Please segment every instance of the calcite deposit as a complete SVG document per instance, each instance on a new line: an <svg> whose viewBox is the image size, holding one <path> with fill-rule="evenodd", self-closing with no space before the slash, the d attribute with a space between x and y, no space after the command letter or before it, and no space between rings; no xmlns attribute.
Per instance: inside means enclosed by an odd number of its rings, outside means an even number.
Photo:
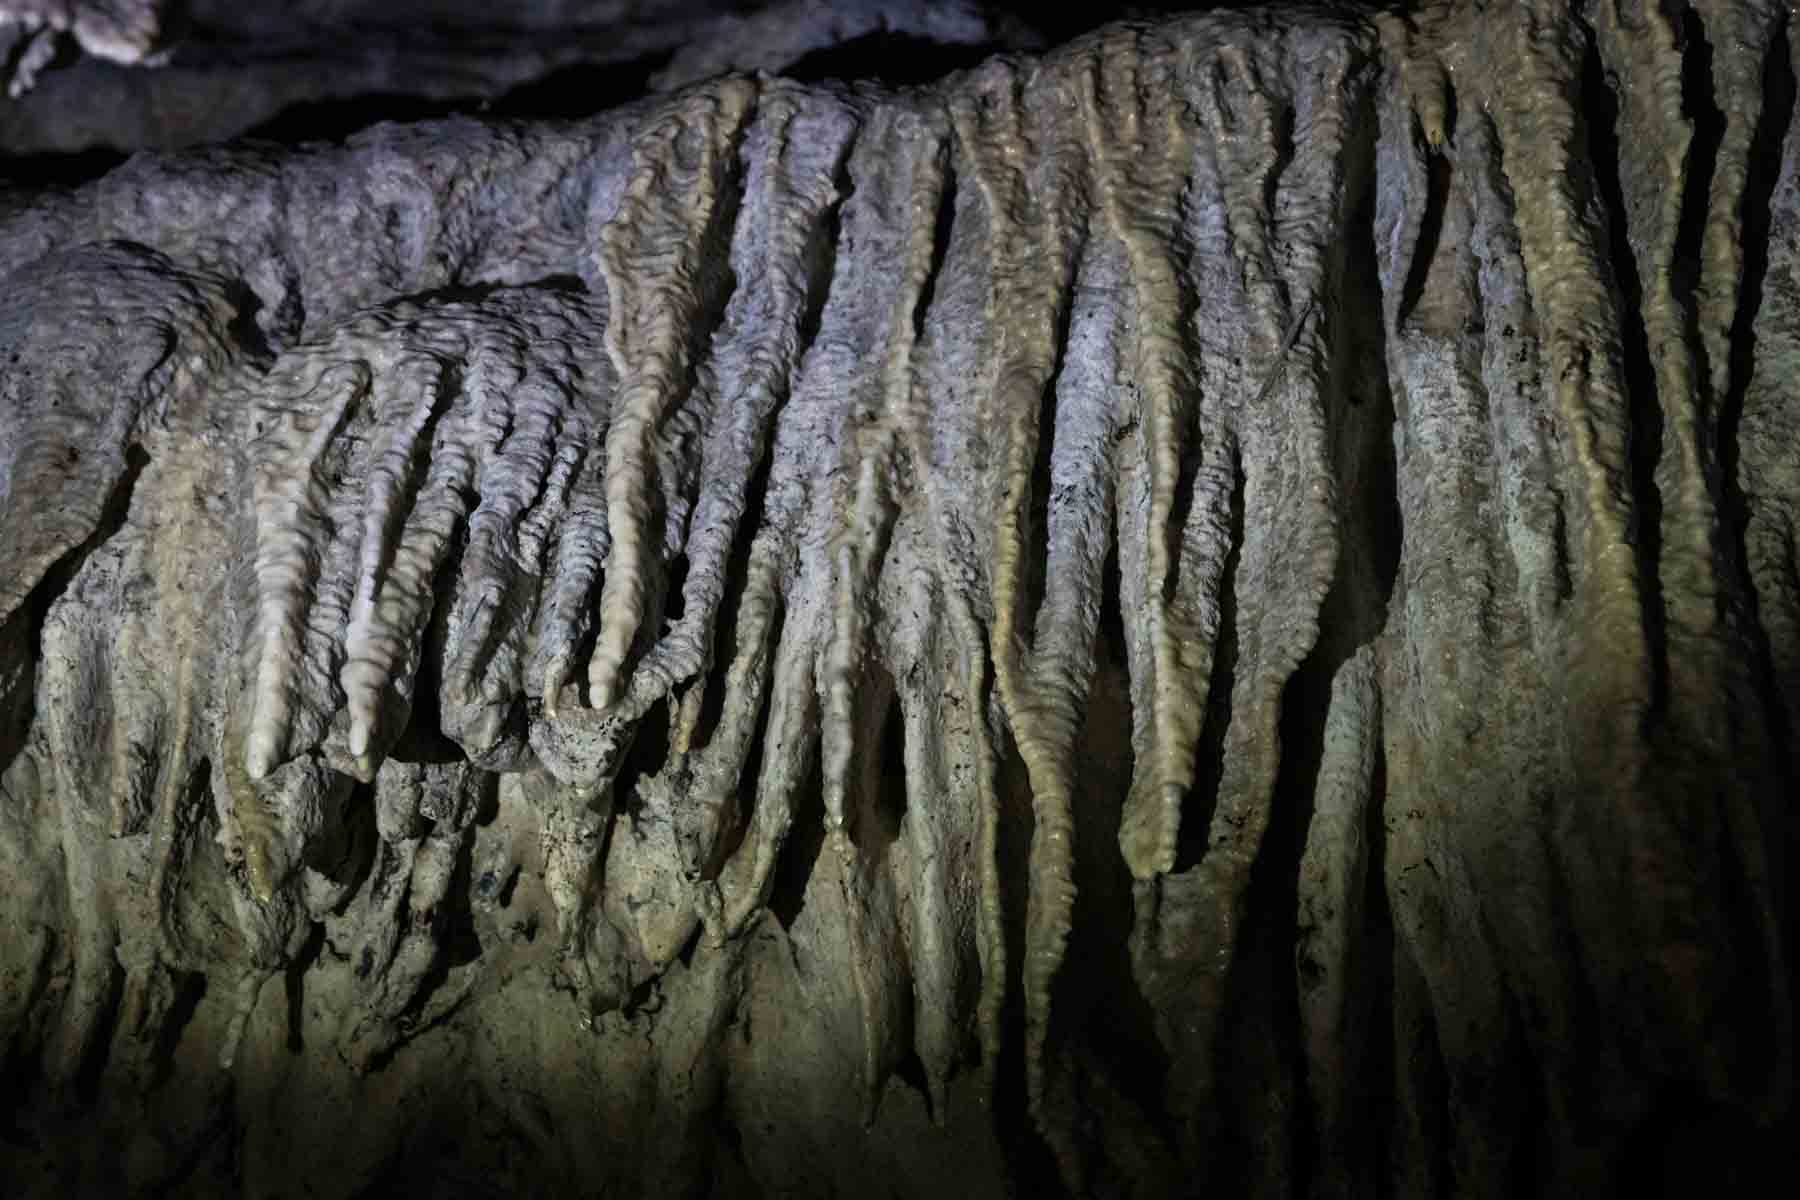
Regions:
<svg viewBox="0 0 1800 1200"><path fill-rule="evenodd" d="M1395 11L1275 6L1111 26L1037 58L1003 57L915 90L732 74L575 121L382 124L340 143L145 154L82 186L0 204L0 1169L4 1195L1586 1196L1724 1189L1791 1154L1796 724L1800 716L1800 155L1791 13L1772 0L1462 2Z"/></svg>

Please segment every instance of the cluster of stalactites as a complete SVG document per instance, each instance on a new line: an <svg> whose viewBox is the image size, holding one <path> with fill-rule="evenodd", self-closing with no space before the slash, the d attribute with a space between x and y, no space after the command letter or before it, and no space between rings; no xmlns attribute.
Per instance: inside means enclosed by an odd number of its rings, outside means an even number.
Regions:
<svg viewBox="0 0 1800 1200"><path fill-rule="evenodd" d="M1499 1173L1540 1092L1573 1109L1595 1062L1633 1096L1641 1056L1765 1114L1783 1103L1694 994L1744 956L1780 961L1759 805L1775 755L1760 720L1726 730L1717 695L1756 701L1737 638L1747 588L1729 551L1716 449L1744 262L1738 223L1765 56L1785 49L1772 7L1700 4L1723 129L1709 193L1697 192L1674 27L1601 4L1592 24L1549 2L1372 29L1316 17L1279 30L1236 19L1110 30L1038 63L995 62L938 90L892 98L729 78L615 119L550 203L579 226L557 280L408 276L414 296L328 319L311 295L268 306L310 322L268 362L232 365L165 435L223 442L231 503L203 521L170 497L206 484L199 461L153 456L133 499L129 542L157 583L144 638L228 647L191 669L120 752L202 725L225 839L244 874L233 908L260 965L290 952L294 912L339 903L308 866L352 778L416 793L416 739L443 739L543 820L544 878L572 956L597 980L594 908L621 922L633 977L660 972L697 934L725 944L763 912L805 788L821 783L826 852L839 878L868 1097L915 1052L937 1108L973 1044L1000 1061L1009 888L1027 896L1020 952L1029 1097L1072 1178L1084 1159L1053 1001L1077 909L1075 839L1108 827L1137 889L1132 966L1182 1078L1171 1102L1192 1130L1220 1100L1215 1062L1272 821L1298 803L1300 1009L1325 1171L1351 1171L1370 1013L1393 1007L1401 1108L1448 1104L1461 1154ZM1130 714L1131 778L1097 794L1078 762L1116 604ZM1777 430L1738 456L1757 513L1793 504L1781 380L1743 397L1743 422ZM461 802L381 833L434 906L470 816ZM413 264L481 263L491 212L444 205L398 222L421 240ZM51 628L84 631L48 713L66 713L122 651L99 599ZM1618 162L1593 161L1579 114L1587 38L1620 85ZM1009 774L1022 773L1032 826L1027 878L1003 879L998 837ZM169 769L155 798L119 803L115 832L176 826L197 792ZM382 961L404 963L358 1058L385 1050L425 968L390 936ZM616 815L611 794L635 735L666 722L668 755ZM1776 562L1755 519L1746 552L1768 630L1792 629ZM1652 396L1632 395L1621 356L1634 319L1657 356ZM1394 996L1371 996L1359 965L1382 938L1395 941ZM1420 1046L1496 1088L1432 1093ZM1660 405L1660 459L1634 468L1630 439L1648 404ZM901 727L904 816L884 800L889 718ZM1607 255L1633 253L1643 314L1624 312ZM50 735L59 762L101 735L73 715ZM1778 968L1757 1017L1787 1045ZM1726 874L1746 881L1743 913L1706 888ZM219 338L237 317L223 294L201 302ZM1699 247L1680 245L1691 203L1703 206ZM1614 1031L1584 1023L1616 1000L1626 1015ZM367 905L387 929L401 901L386 892ZM213 570L208 603L173 598ZM631 822L603 863L603 821ZM1678 254L1697 259L1699 284L1678 287ZM290 275L245 262L254 289ZM221 562L195 561L203 523ZM140 704L113 671L113 706Z"/></svg>

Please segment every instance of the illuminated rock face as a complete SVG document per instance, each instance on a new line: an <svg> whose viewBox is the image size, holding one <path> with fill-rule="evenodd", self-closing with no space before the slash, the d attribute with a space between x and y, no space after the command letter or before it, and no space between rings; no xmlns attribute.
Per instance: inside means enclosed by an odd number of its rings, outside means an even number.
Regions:
<svg viewBox="0 0 1800 1200"><path fill-rule="evenodd" d="M182 1194L987 1194L1060 1185L1080 1195L1553 1195L1746 1167L1790 1106L1790 799L1800 698L1800 144L1784 6L1709 0L1684 15L1541 0L1367 24L1310 10L1112 29L1035 61L1002 61L905 95L732 77L576 124L383 126L336 148L151 157L0 218L0 1022L12 1073L9 1196L174 1188Z"/></svg>

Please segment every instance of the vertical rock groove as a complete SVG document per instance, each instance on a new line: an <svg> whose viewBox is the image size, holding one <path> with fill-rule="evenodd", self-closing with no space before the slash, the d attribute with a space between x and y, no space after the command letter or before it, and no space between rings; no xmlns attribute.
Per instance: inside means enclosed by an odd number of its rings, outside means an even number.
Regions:
<svg viewBox="0 0 1800 1200"><path fill-rule="evenodd" d="M888 1171L896 1195L1059 1183L1069 1194L1502 1195L1606 1189L1655 1153L1690 1170L1708 1129L1773 1143L1792 1106L1792 734L1800 703L1800 172L1791 23L1773 1L1534 0L1362 18L1311 9L1118 25L1037 59L1001 59L916 91L731 77L579 122L380 128L341 146L149 156L0 220L0 917L0 1046L35 1136L130 1141L103 1183L150 1193L193 1171L237 1171L265 1194L304 1162L323 1193L366 1191L432 1146L481 1173L490 1154L618 1191L844 1192ZM218 1129L236 1130L233 1166L202 1165ZM973 1164L955 1180L930 1167L952 1145Z"/></svg>

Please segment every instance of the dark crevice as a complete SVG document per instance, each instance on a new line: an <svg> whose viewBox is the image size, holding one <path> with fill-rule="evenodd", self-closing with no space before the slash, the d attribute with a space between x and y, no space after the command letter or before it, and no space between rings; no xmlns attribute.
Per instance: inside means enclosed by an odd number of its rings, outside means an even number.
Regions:
<svg viewBox="0 0 1800 1200"><path fill-rule="evenodd" d="M0 680L4 680L4 687L0 687L0 780L26 746L34 714L34 701L40 626L34 624L33 606L28 604L24 611L18 611L0 622ZM10 798L0 797L0 803L10 803Z"/></svg>
<svg viewBox="0 0 1800 1200"><path fill-rule="evenodd" d="M305 1047L305 997L306 975L320 956L325 942L325 925L321 922L313 922L300 951L283 971L286 1006L286 1048L289 1053L301 1053ZM203 991L204 976L200 977Z"/></svg>
<svg viewBox="0 0 1800 1200"><path fill-rule="evenodd" d="M61 599L89 556L121 530L128 519L137 483L152 459L140 444L133 442L125 447L121 472L100 512L94 529L81 543L52 564L27 597L24 603L0 625L0 636L15 622L26 622L27 631L22 637L22 678L13 684L15 701L10 712L0 711L0 772L4 771L24 748L28 732L35 717L36 673L44 626L51 608Z"/></svg>
<svg viewBox="0 0 1800 1200"><path fill-rule="evenodd" d="M405 705L403 724L395 738L388 756L402 762L444 764L463 762L467 757L459 743L445 735L441 708L442 674L447 661L448 623L461 566L460 555L446 550L434 573L431 607L425 628L420 635L421 647L409 697L403 700L397 692L398 677L388 684L382 708L382 720L386 720L394 706ZM459 517L447 541L450 547L460 546L466 536L467 516ZM371 747L379 747L382 732L378 724Z"/></svg>
<svg viewBox="0 0 1800 1200"><path fill-rule="evenodd" d="M1154 599L1162 605L1172 604L1183 591L1183 544L1195 501L1198 481L1204 458L1208 431L1201 431L1201 436L1183 438L1179 453L1177 476L1171 495L1170 514L1167 525L1156 534L1164 540L1168 569L1162 582L1161 594ZM1199 429L1199 420L1177 420L1183 428L1169 433L1169 437L1180 437L1183 432Z"/></svg>
<svg viewBox="0 0 1800 1200"><path fill-rule="evenodd" d="M1001 1042L996 1065L996 1086L990 1103L995 1131L1019 1196L1059 1197L1068 1195L1051 1150L1031 1116L1026 1091L1025 1037L1026 1015L1024 980L1031 852L1036 822L1025 764L1009 734L996 729L994 783L997 808L996 874L1001 883L1001 922L1005 951L1006 982L1001 1005ZM1052 1012L1052 1039L1067 1028L1067 1022ZM1054 1039L1046 1052L1057 1055L1063 1043ZM1063 969L1053 981L1053 988L1072 972ZM978 710L986 707L986 697L975 698Z"/></svg>
<svg viewBox="0 0 1800 1200"><path fill-rule="evenodd" d="M638 665L660 640L659 633L664 627L665 608L676 594L671 586L671 567L677 565L685 572L685 563L678 559L672 560L665 554L669 496L661 482L652 478L650 485L636 488L637 497L641 502L641 527L645 534L640 571L642 590L642 614L618 672L615 684L619 696L630 696L629 682ZM600 585L602 595L607 569L617 569L611 553L618 543L615 539L603 561ZM665 410L664 420L672 414L681 401L675 401ZM609 620L596 617L596 627L610 624Z"/></svg>
<svg viewBox="0 0 1800 1200"><path fill-rule="evenodd" d="M1395 929L1386 886L1386 810L1388 787L1385 745L1378 709L1372 774L1361 830L1368 852L1363 883L1363 916L1357 979L1351 1002L1355 1020L1366 1036L1350 1047L1355 1056L1345 1069L1348 1075L1362 1084L1349 1112L1348 1143L1360 1157L1349 1165L1352 1178L1367 1178L1366 1194L1379 1194L1381 1173L1389 1159L1391 1130L1385 1116L1394 1112L1397 1098L1394 1027L1390 1014L1395 985Z"/></svg>
<svg viewBox="0 0 1800 1200"><path fill-rule="evenodd" d="M173 993L168 1009L163 1015L150 1056L151 1071L148 1090L153 1090L169 1079L174 1069L174 1054L207 989L207 977L203 971L179 972L170 970L175 980L172 986Z"/></svg>
<svg viewBox="0 0 1800 1200"><path fill-rule="evenodd" d="M1756 1181L1784 1177L1793 1169L1792 1144L1775 1149L1760 1132L1735 1109L1718 1103L1689 1081L1664 1080L1651 1112L1626 1140L1619 1158L1618 1195L1677 1198L1701 1195L1746 1196L1768 1193L1768 1184Z"/></svg>
<svg viewBox="0 0 1800 1200"><path fill-rule="evenodd" d="M67 553L50 568L34 589L29 602L33 615L32 645L38 645L44 618L70 585L90 554L108 541L121 530L129 517L133 496L140 477L152 460L140 443L133 442L125 447L121 472L100 512L94 529L79 545Z"/></svg>
<svg viewBox="0 0 1800 1200"><path fill-rule="evenodd" d="M619 764L613 787L616 805L635 818L641 810L643 802L639 794L639 784L660 774L668 763L672 717L670 701L665 697L651 705L633 727L630 744L625 750Z"/></svg>
<svg viewBox="0 0 1800 1200"><path fill-rule="evenodd" d="M583 63L559 69L494 97L471 94L440 98L393 92L376 92L294 105L241 135L242 139L288 145L341 143L378 124L436 121L459 117L475 117L526 120L567 120L588 117L640 99L649 92L649 81L673 59L672 49L621 62Z"/></svg>
<svg viewBox="0 0 1800 1200"><path fill-rule="evenodd" d="M478 304L492 297L516 291L523 285L564 295L587 295L590 291L587 282L578 275L566 273L544 275L525 284L480 281L470 282L450 282L407 292L394 297L386 303L393 306L409 303L421 307L454 304Z"/></svg>
<svg viewBox="0 0 1800 1200"><path fill-rule="evenodd" d="M1281 181L1294 160L1296 151L1294 137L1296 114L1292 104L1281 103L1276 114L1272 132L1274 157L1262 184L1263 211L1278 223L1281 215L1280 192Z"/></svg>
<svg viewBox="0 0 1800 1200"><path fill-rule="evenodd" d="M37 189L72 190L98 179L125 163L129 155L122 151L96 148L74 153L46 153L12 156L0 155L0 186Z"/></svg>
<svg viewBox="0 0 1800 1200"><path fill-rule="evenodd" d="M384 908L397 891L406 889L411 881L409 873L400 869L402 865L398 852L393 843L380 839L374 848L373 860L367 880L366 907L370 912ZM359 978L366 978L375 965L373 950L365 944L353 973Z"/></svg>
<svg viewBox="0 0 1800 1200"><path fill-rule="evenodd" d="M624 61L571 65L519 86L488 102L477 102L477 109L485 116L535 120L580 119L638 100L650 92L650 81L672 61L674 50L663 50Z"/></svg>
<svg viewBox="0 0 1800 1200"><path fill-rule="evenodd" d="M653 976L633 982L620 1005L620 1011L629 1016L642 1013L653 1013L659 1010L663 1002L660 976Z"/></svg>
<svg viewBox="0 0 1800 1200"><path fill-rule="evenodd" d="M396 92L372 92L346 98L297 104L238 136L241 141L270 143L282 146L304 146L341 143L374 126L389 122L405 124L443 120L480 111L481 101L472 98L434 99Z"/></svg>
<svg viewBox="0 0 1800 1200"><path fill-rule="evenodd" d="M872 811L857 814L853 823L853 841L865 855L871 869L880 869L885 863L894 842L899 838L908 809L908 770L905 757L906 729L904 705L891 684L884 680L878 686L861 688L859 695L872 704L876 695L888 695L887 712L881 723L880 742L873 760L873 770L876 775Z"/></svg>
<svg viewBox="0 0 1800 1200"><path fill-rule="evenodd" d="M729 674L740 648L737 642L743 600L748 587L749 560L757 531L762 525L766 495L774 458L767 444L748 482L744 505L725 572L726 580L713 620L712 667L701 684L705 690L691 745L702 748L710 743L722 718ZM745 769L753 772L757 757L745 759ZM766 722L759 719L759 731ZM777 612L771 620L780 620Z"/></svg>
<svg viewBox="0 0 1800 1200"><path fill-rule="evenodd" d="M355 781L350 788L340 816L344 850L330 869L322 871L341 889L343 897L332 911L334 916L344 916L360 895L375 867L381 841L377 826L374 784Z"/></svg>
<svg viewBox="0 0 1800 1200"><path fill-rule="evenodd" d="M686 583L689 567L689 560L685 556L672 559L664 569L664 601L660 617L664 633L681 621L686 608ZM686 536L691 535L691 522Z"/></svg>
<svg viewBox="0 0 1800 1200"><path fill-rule="evenodd" d="M1553 1120L1547 1089L1550 1083L1519 1023L1522 1016L1517 995L1512 998L1512 1032L1506 1054L1507 1068L1515 1093L1512 1111L1516 1121L1510 1162L1512 1195L1542 1196L1554 1191L1556 1163L1554 1149L1557 1139L1570 1137L1569 1131L1558 1129Z"/></svg>
<svg viewBox="0 0 1800 1200"><path fill-rule="evenodd" d="M840 146L832 164L833 199L825 206L818 221L810 231L805 258L807 285L805 306L801 315L793 369L785 373L778 386L776 414L789 393L816 340L830 296L836 271L844 209L854 192L855 185L849 170L849 160L853 142L852 136Z"/></svg>
<svg viewBox="0 0 1800 1200"><path fill-rule="evenodd" d="M1593 185L1606 217L1608 239L1604 258L1611 266L1620 343L1622 380L1630 423L1631 528L1628 535L1634 547L1645 637L1650 648L1651 682L1647 719L1654 720L1667 704L1668 676L1665 612L1660 571L1663 507L1656 473L1663 451L1663 421L1653 356L1643 315L1644 292L1631 237L1631 214L1623 189L1617 80L1606 68L1592 29L1584 27L1587 47L1582 70L1582 114Z"/></svg>
<svg viewBox="0 0 1800 1200"><path fill-rule="evenodd" d="M232 307L232 318L228 326L228 331L234 343L243 349L250 365L259 371L265 371L275 358L275 353L259 320L263 307L262 299L245 283L235 280L227 284L226 293Z"/></svg>
<svg viewBox="0 0 1800 1200"><path fill-rule="evenodd" d="M1791 23L1784 17L1775 29L1764 60L1761 111L1751 144L1741 210L1742 286L1730 332L1730 375L1727 394L1719 399L1719 467L1722 483L1722 515L1728 535L1734 587L1749 645L1752 680L1767 715L1771 747L1796 747L1795 713L1788 712L1775 672L1772 650L1759 611L1759 598L1750 576L1745 542L1751 512L1739 473L1742 419L1749 388L1757 369L1757 324L1767 294L1773 199L1796 109L1796 82L1790 52ZM1768 832L1778 863L1777 886L1794 895L1781 829L1786 813L1771 808ZM1779 777L1773 795L1793 795L1798 756L1778 750L1771 757ZM1790 916L1790 932L1800 927Z"/></svg>
<svg viewBox="0 0 1800 1200"><path fill-rule="evenodd" d="M781 75L807 84L831 81L875 81L895 88L926 85L954 72L975 67L1007 47L994 43L962 44L941 42L928 37L891 30L881 30L808 52L783 69Z"/></svg>
<svg viewBox="0 0 1800 1200"><path fill-rule="evenodd" d="M1170 498L1170 512L1166 526L1151 533L1162 541L1168 567L1159 595L1146 598L1152 603L1167 606L1184 590L1182 547L1196 498L1196 489L1209 444L1217 435L1222 421L1209 428L1204 420L1200 391L1192 374L1185 369L1177 372L1175 386L1182 391L1173 406L1175 427L1162 435L1176 442L1177 472ZM1172 322L1184 363L1197 364L1203 361L1198 337L1200 302L1192 272L1179 268L1174 274L1179 316ZM1210 202L1190 179L1181 191L1170 257L1177 264L1194 263L1198 255L1190 230L1205 220L1196 207ZM1291 159L1293 153L1290 111L1283 163ZM1133 313L1134 321L1144 315Z"/></svg>
<svg viewBox="0 0 1800 1200"><path fill-rule="evenodd" d="M921 1099L931 1120L943 1120L946 1114L935 1112L931 1106L931 1092L929 1078L922 1059L916 1048L909 1043L893 1067L893 1076L910 1089Z"/></svg>
<svg viewBox="0 0 1800 1200"><path fill-rule="evenodd" d="M1229 467L1232 477L1229 525L1229 550L1221 568L1218 591L1219 624L1206 700L1206 712L1197 748L1194 785L1183 803L1174 873L1181 874L1200 864L1210 839L1211 820L1225 772L1225 741L1232 718L1238 651L1238 613L1237 580L1240 557L1245 541L1245 473L1237 446L1231 446Z"/></svg>
<svg viewBox="0 0 1800 1200"><path fill-rule="evenodd" d="M1130 947L1135 914L1132 877L1117 847L1121 810L1114 798L1115 783L1134 775L1129 674L1122 647L1115 652L1103 650L1084 709L1077 752L1073 869L1079 901L1075 907L1065 960L1069 968L1057 973L1052 1007L1058 1026L1067 1030L1075 1063L1105 1076L1098 1088L1115 1104L1122 1099L1131 1112L1117 1114L1124 1123L1141 1127L1165 1148L1173 1143L1174 1129L1161 1119L1169 1058L1157 1036L1155 1015L1132 970ZM1108 556L1101 620L1113 622L1118 611L1117 558ZM1104 1129L1095 1138L1104 1144Z"/></svg>
<svg viewBox="0 0 1800 1200"><path fill-rule="evenodd" d="M1338 490L1339 553L1320 611L1316 644L1283 690L1279 726L1282 751L1270 821L1252 873L1249 906L1276 942L1286 947L1300 920L1296 882L1314 810L1334 682L1347 662L1382 634L1398 574L1403 534L1393 433L1397 416L1388 379L1386 309L1379 292L1375 220L1376 182L1373 99L1364 97L1346 154L1350 166L1340 204L1341 235L1327 261L1322 325L1331 360L1325 380L1330 469ZM1340 1127L1318 1128L1320 1114L1311 1101L1309 1064L1299 1040L1301 973L1309 966L1293 954L1273 954L1266 968L1275 1037L1292 1071L1291 1086L1299 1102L1290 1118L1290 1181L1294 1194L1324 1193L1339 1175L1353 1188L1375 1195L1387 1151L1382 1115L1392 1111L1392 944L1394 933L1386 903L1384 824L1386 775L1380 709L1366 715L1376 756L1361 822L1366 854L1361 892L1345 915L1355 958L1344 996L1345 1078L1320 1081L1327 1089L1352 1079L1370 1094L1345 1095ZM1452 180L1448 161L1435 155L1428 164L1429 197L1397 320L1417 307L1440 235Z"/></svg>
<svg viewBox="0 0 1800 1200"><path fill-rule="evenodd" d="M1388 369L1388 331L1383 314L1375 224L1377 181L1371 132L1357 160L1364 168L1351 183L1356 200L1349 210L1337 273L1336 308L1328 316L1334 353L1339 361L1333 378L1348 381L1339 415L1338 481L1342 498L1348 492L1337 571L1348 580L1358 573L1367 593L1346 595L1347 636L1359 645L1377 638L1387 624L1400 568L1405 536L1394 432L1399 421Z"/></svg>
<svg viewBox="0 0 1800 1200"><path fill-rule="evenodd" d="M1395 321L1396 328L1403 328L1422 300L1431 267L1436 258L1447 208L1453 173L1449 158L1435 152L1426 159L1426 204L1412 251Z"/></svg>
<svg viewBox="0 0 1800 1200"><path fill-rule="evenodd" d="M933 303L954 233L958 177L954 166L950 144L946 141L937 148L943 162L942 178L935 214L929 267L912 314L912 329L915 346L922 341L927 317Z"/></svg>
<svg viewBox="0 0 1800 1200"><path fill-rule="evenodd" d="M1097 644L1097 658L1102 670L1109 666L1128 672L1130 659L1121 594L1121 572L1116 541L1109 544L1102 570L1102 587Z"/></svg>
<svg viewBox="0 0 1800 1200"><path fill-rule="evenodd" d="M845 832L870 870L884 869L889 851L898 835L907 804L904 715L894 684L883 663L870 660L853 679L857 709L850 724L854 743L842 797Z"/></svg>
<svg viewBox="0 0 1800 1200"><path fill-rule="evenodd" d="M1779 906L1760 886L1768 871L1763 849L1779 834L1762 832L1763 822L1749 821L1734 807L1717 826L1714 844L1706 849L1706 858L1719 865L1716 903L1731 942L1726 961L1735 960L1737 970L1724 971L1714 987L1712 1017L1705 1032L1746 1106L1754 1110L1770 1099L1792 1092L1793 1080L1780 1078L1781 1071L1793 1072L1791 1052L1770 1052L1783 1041L1784 1027L1792 1023L1792 999L1784 994L1786 982L1774 976L1786 951L1782 938L1791 933Z"/></svg>
<svg viewBox="0 0 1800 1200"><path fill-rule="evenodd" d="M1292 948L1296 902L1297 852L1289 853L1295 838L1294 820L1278 794L1242 900L1245 919L1227 974L1226 995L1214 1057L1218 1099L1217 1146L1221 1152L1213 1181L1222 1195L1272 1195L1278 1185L1297 1197L1311 1194L1315 1165L1310 1106L1304 1102L1300 1025Z"/></svg>
<svg viewBox="0 0 1800 1200"><path fill-rule="evenodd" d="M0 30L4 35L0 40L0 81L12 81L34 46L43 38L50 40L46 43L51 49L50 57L41 65L40 70L51 71L65 68L82 56L79 46L72 37L63 36L62 31L41 26L37 29L7 28L17 22L22 14L9 13L10 20Z"/></svg>
<svg viewBox="0 0 1800 1200"><path fill-rule="evenodd" d="M451 969L468 966L480 958L482 949L470 899L470 886L475 839L467 826L461 832L452 874L444 895L431 909L429 920L434 949L433 959L421 978L413 996L396 1020L400 1034L394 1049L446 1020L462 1002L461 998L432 1015L428 1004L449 980Z"/></svg>
<svg viewBox="0 0 1800 1200"><path fill-rule="evenodd" d="M695 956L700 947L702 930L698 922L695 922L676 952L673 962L685 970L691 970L694 965Z"/></svg>
<svg viewBox="0 0 1800 1200"><path fill-rule="evenodd" d="M114 946L108 946L105 957L106 984L97 1004L97 1014L85 1032L84 1044L80 1048L72 1081L72 1094L84 1104L91 1105L98 1102L102 1083L109 1063L125 989L125 972L116 959ZM85 1019L82 1014L74 1013L64 1018L78 1023Z"/></svg>
<svg viewBox="0 0 1800 1200"><path fill-rule="evenodd" d="M1700 334L1697 292L1702 280L1702 253L1719 148L1726 129L1726 119L1714 100L1713 51L1697 11L1687 6L1682 20L1682 100L1684 113L1692 123L1677 235L1673 250L1670 285L1675 300L1685 313L1685 336L1696 363L1695 377L1701 389L1709 389L1710 373L1707 348Z"/></svg>
<svg viewBox="0 0 1800 1200"><path fill-rule="evenodd" d="M1345 574L1338 572L1322 607L1320 638L1282 689L1277 732L1281 751L1268 822L1251 869L1245 908L1266 938L1287 947L1299 922L1297 881L1315 801L1335 677L1356 647L1347 635L1358 615L1349 611ZM1299 1095L1304 1092L1303 1058L1297 1035L1301 1023L1299 1005L1299 967L1294 955L1254 951L1233 964L1233 989L1249 989L1258 1010L1273 1012L1267 1032L1276 1044L1269 1050L1291 1069L1290 1090ZM1311 1107L1301 1103L1290 1120L1300 1128L1287 1130L1295 1191L1305 1195L1318 1164L1312 1162L1316 1131L1310 1128ZM1266 977L1239 981L1235 976L1247 970ZM1244 933L1247 940L1259 937L1252 928Z"/></svg>
<svg viewBox="0 0 1800 1200"><path fill-rule="evenodd" d="M805 905L805 894L825 839L822 766L816 747L805 756L810 764L806 778L795 790L793 798L793 817L789 833L780 851L772 880L768 908L785 930L791 930Z"/></svg>
<svg viewBox="0 0 1800 1200"><path fill-rule="evenodd" d="M1057 391L1063 372L1074 308L1072 288L1062 288L1055 317L1054 362L1042 390L1035 420L1036 446L1030 479L1031 491L1024 527L1016 531L1021 543L1021 567L1018 629L1028 645L1035 643L1035 622L1049 587L1048 574L1052 505L1063 507L1063 498L1057 495L1054 476L1054 457L1058 416Z"/></svg>
<svg viewBox="0 0 1800 1200"><path fill-rule="evenodd" d="M754 730L742 759L739 775L726 802L732 808L721 816L711 859L701 865L701 878L715 879L742 846L762 790L761 767L766 751L768 731L775 705L770 697L769 668L764 666L765 677L757 697ZM694 746L705 746L716 730L724 699L724 673L736 656L734 650L720 657L721 667L719 677L709 683L708 697L703 707L700 725L704 732L695 739ZM770 619L778 627L783 613L778 606ZM707 713L709 706L712 710L709 725ZM742 595L731 602L734 607Z"/></svg>
<svg viewBox="0 0 1800 1200"><path fill-rule="evenodd" d="M717 1146L710 1158L707 1197L730 1197L734 1200L760 1200L764 1194L756 1182L745 1150L743 1135L727 1104L720 1104L712 1109L711 1123Z"/></svg>

